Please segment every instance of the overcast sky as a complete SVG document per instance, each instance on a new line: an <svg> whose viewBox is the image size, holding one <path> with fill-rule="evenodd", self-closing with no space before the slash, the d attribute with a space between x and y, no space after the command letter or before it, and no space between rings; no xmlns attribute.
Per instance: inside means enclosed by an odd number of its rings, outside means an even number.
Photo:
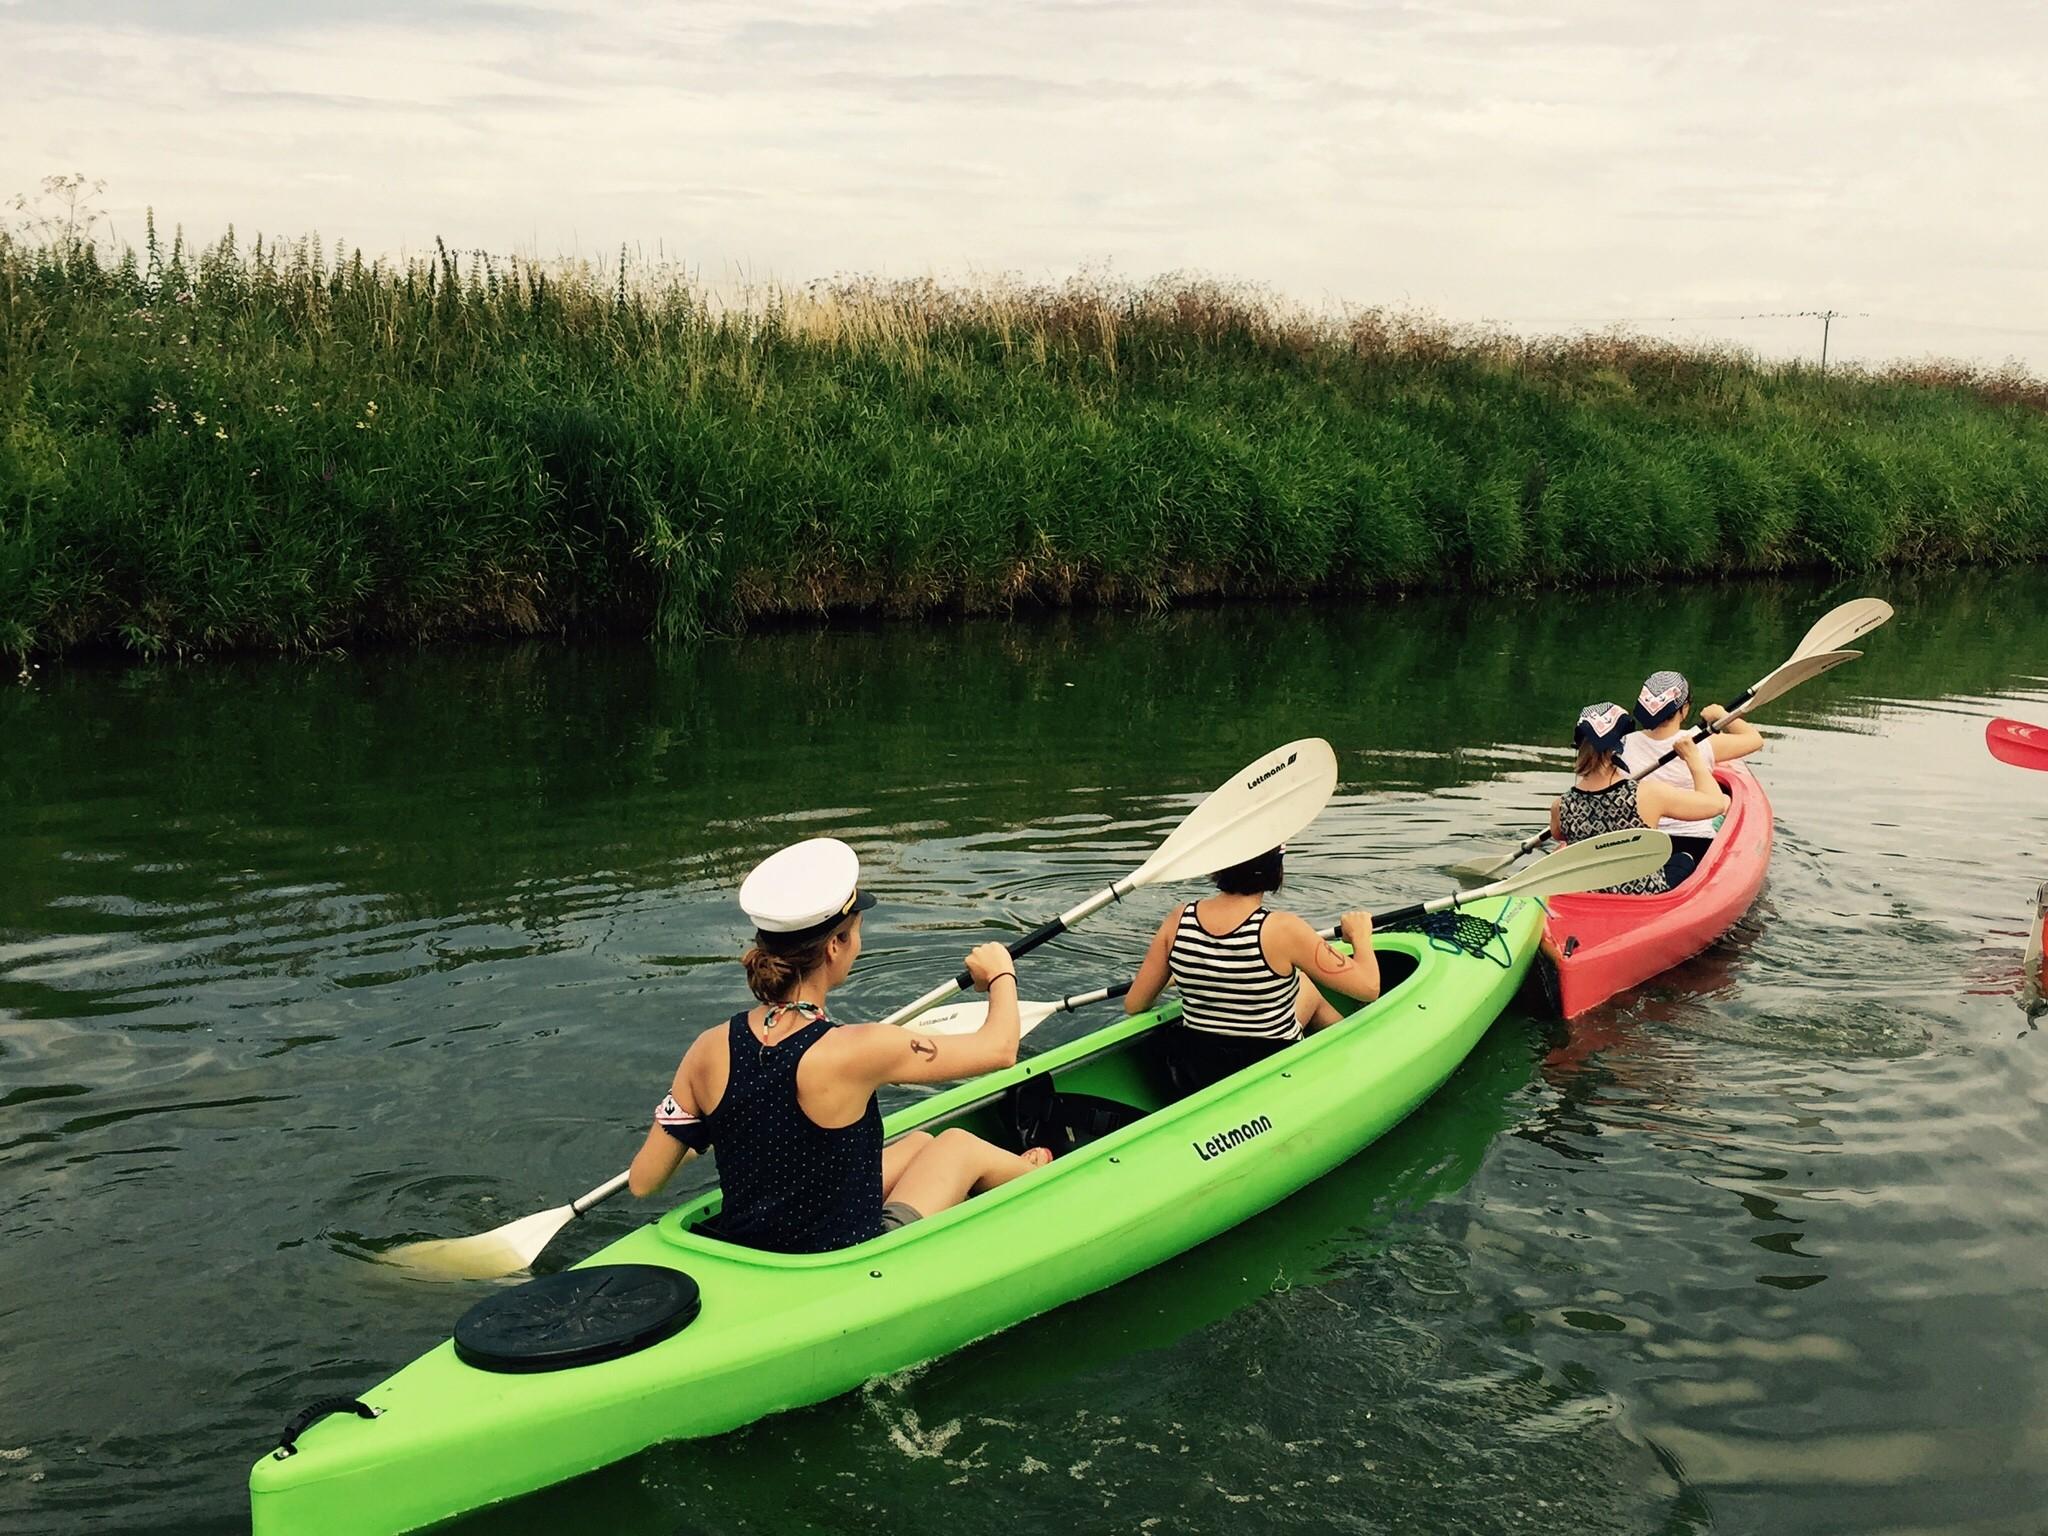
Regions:
<svg viewBox="0 0 2048 1536"><path fill-rule="evenodd" d="M595 258L626 242L688 262L710 280L1016 273L1037 280L1095 266L1134 279L1177 268L1253 280L1310 305L1393 305L1531 329L1591 329L1619 319L1656 334L1723 337L1774 355L1818 348L1819 322L1737 316L1835 308L1834 356L1873 359L1941 354L2048 371L2048 11L2039 0L1674 3L1669 0L1423 0L940 0L936 3L655 0L0 0L0 196L72 169L107 182L101 202L131 239L147 204L194 235L321 232L378 253L450 245Z"/></svg>

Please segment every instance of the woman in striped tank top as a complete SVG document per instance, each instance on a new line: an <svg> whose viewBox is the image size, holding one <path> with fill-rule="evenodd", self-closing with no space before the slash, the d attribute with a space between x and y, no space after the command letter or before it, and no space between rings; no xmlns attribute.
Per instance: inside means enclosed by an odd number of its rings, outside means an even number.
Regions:
<svg viewBox="0 0 2048 1536"><path fill-rule="evenodd" d="M1268 1056L1341 1017L1314 982L1366 1004L1379 996L1379 970L1372 948L1370 914L1347 912L1341 927L1355 954L1342 956L1295 913L1268 909L1264 898L1283 884L1283 849L1277 849L1214 874L1219 895L1173 909L1162 922L1126 998L1127 1013L1148 1010L1169 981L1180 990L1183 1007L1180 1023L1167 1029L1168 1065L1178 1091L1189 1094Z"/></svg>

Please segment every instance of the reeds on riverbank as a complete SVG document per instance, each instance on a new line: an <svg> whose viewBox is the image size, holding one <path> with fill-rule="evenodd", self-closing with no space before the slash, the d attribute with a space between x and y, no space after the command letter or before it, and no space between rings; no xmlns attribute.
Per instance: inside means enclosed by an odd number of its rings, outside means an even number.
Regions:
<svg viewBox="0 0 2048 1536"><path fill-rule="evenodd" d="M116 262L83 241L0 237L0 650L23 653L110 642L143 654L619 625L672 637L768 615L996 608L1021 600L1158 605L1193 596L1465 584L1496 589L1639 576L2032 559L2048 555L2048 386L2022 376L1935 370L1829 374L1617 336L1529 341L1370 313L1339 319L1298 314L1258 294L1197 281L1031 288L847 283L722 304L680 276L440 254L396 266L323 251L319 243L128 250Z"/></svg>

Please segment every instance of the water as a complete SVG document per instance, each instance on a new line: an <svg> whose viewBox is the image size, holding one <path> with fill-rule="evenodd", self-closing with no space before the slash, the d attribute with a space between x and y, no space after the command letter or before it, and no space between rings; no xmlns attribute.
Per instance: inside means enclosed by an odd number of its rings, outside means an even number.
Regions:
<svg viewBox="0 0 2048 1536"><path fill-rule="evenodd" d="M1439 1097L1364 1156L1255 1223L1134 1282L864 1392L711 1442L664 1449L469 1523L477 1535L581 1527L656 1534L902 1527L1511 1531L2036 1532L2048 1507L2046 1057L2014 994L2048 820L2048 780L1994 763L1981 744L1984 716L2048 717L2048 583L2032 571L1905 581L1285 606L766 635L688 655L551 646L133 669L49 668L0 703L0 1530L206 1532L245 1524L245 1468L298 1405L371 1382L438 1339L480 1286L411 1281L368 1257L402 1239L469 1232L578 1193L625 1163L687 1039L738 1004L739 876L781 841L830 830L856 843L882 896L848 1008L876 1015L928 986L981 936L1016 932L1125 872L1195 798L1268 745L1314 731L1340 748L1340 797L1290 858L1289 900L1312 915L1441 893L1444 868L1539 821L1575 708L1674 663L1725 695L1769 669L1826 605L1869 589L1900 607L1863 662L1807 686L1764 720L1779 840L1765 897L1716 951L1571 1027L1511 1012ZM1148 892L1023 963L1027 995L1056 996L1126 974L1170 894ZM638 1219L607 1207L547 1259L570 1262ZM1083 1013L1044 1026L1055 1041L1101 1022Z"/></svg>

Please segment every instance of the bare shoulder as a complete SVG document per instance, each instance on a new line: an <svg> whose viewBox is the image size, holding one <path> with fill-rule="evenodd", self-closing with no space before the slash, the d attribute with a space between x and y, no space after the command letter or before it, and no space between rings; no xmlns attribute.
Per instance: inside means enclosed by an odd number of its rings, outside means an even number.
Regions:
<svg viewBox="0 0 2048 1536"><path fill-rule="evenodd" d="M686 1087L694 1077L712 1058L714 1052L727 1049L729 1023L720 1023L697 1036L686 1049L674 1076L673 1085L678 1092Z"/></svg>
<svg viewBox="0 0 2048 1536"><path fill-rule="evenodd" d="M837 1063L857 1063L886 1062L899 1056L908 1042L925 1041L927 1037L895 1024L837 1024L811 1051L811 1055L825 1054L825 1060Z"/></svg>
<svg viewBox="0 0 2048 1536"><path fill-rule="evenodd" d="M1295 912L1275 909L1268 913L1263 932L1289 944L1314 942L1317 936L1306 920Z"/></svg>
<svg viewBox="0 0 2048 1536"><path fill-rule="evenodd" d="M1277 909L1269 911L1261 931L1261 944L1269 958L1299 964L1305 963L1313 953L1320 941L1307 922L1296 913Z"/></svg>
<svg viewBox="0 0 2048 1536"><path fill-rule="evenodd" d="M1267 931L1271 932L1280 919L1280 933L1277 937L1276 950L1299 966L1311 969L1318 974L1334 976L1343 973L1350 963L1346 956L1335 949L1327 937L1298 915L1290 912L1276 912L1268 919Z"/></svg>
<svg viewBox="0 0 2048 1536"><path fill-rule="evenodd" d="M683 1060L686 1065L694 1059L702 1060L717 1052L729 1050L730 1021L725 1021L705 1030L695 1038L686 1050Z"/></svg>

